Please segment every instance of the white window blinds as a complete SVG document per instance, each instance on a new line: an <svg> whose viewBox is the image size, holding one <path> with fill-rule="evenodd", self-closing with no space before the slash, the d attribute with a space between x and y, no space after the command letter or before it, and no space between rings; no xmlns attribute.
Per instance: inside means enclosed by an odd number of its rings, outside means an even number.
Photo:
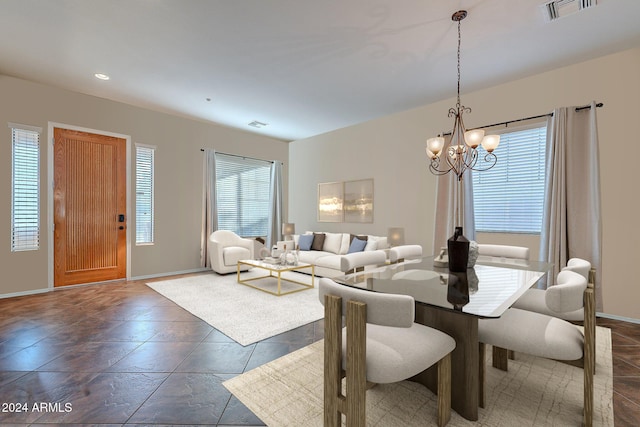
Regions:
<svg viewBox="0 0 640 427"><path fill-rule="evenodd" d="M473 189L476 231L484 232L529 233L533 234L540 233L541 228L544 199L546 126L538 126L533 128L502 133L500 145L494 152L498 159L497 164L489 171L473 173Z"/></svg>
<svg viewBox="0 0 640 427"><path fill-rule="evenodd" d="M243 237L267 236L267 230L269 213L270 181L271 162L255 159L233 156L216 152L215 156L216 180L216 193L218 220L218 229L232 231Z"/></svg>
<svg viewBox="0 0 640 427"><path fill-rule="evenodd" d="M11 244L12 252L18 251L39 250L40 222L39 202L40 194L40 173L39 169L40 157L39 143L40 135L40 129L10 124L12 131L12 163Z"/></svg>
<svg viewBox="0 0 640 427"><path fill-rule="evenodd" d="M150 244L154 242L154 159L155 147L140 145L136 145L136 244Z"/></svg>

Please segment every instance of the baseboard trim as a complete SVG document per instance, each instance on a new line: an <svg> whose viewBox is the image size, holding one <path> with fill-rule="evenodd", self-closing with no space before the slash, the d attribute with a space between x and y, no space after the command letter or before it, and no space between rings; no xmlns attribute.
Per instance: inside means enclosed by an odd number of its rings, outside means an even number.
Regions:
<svg viewBox="0 0 640 427"><path fill-rule="evenodd" d="M17 297L26 296L68 289L76 287L103 284L122 281L122 279L91 283L73 285L57 288L49 288L3 294L0 294L0 299L12 298ZM143 280L165 277L177 275L211 271L211 268L196 268L198 269L193 269L173 272L161 273L150 275L138 276L127 279L128 281Z"/></svg>
<svg viewBox="0 0 640 427"><path fill-rule="evenodd" d="M213 271L209 268L196 268L198 269L193 269L174 272L166 273L161 273L149 275L139 276L133 277L128 280L143 280L152 279L170 276L176 275L187 274L202 272Z"/></svg>
<svg viewBox="0 0 640 427"><path fill-rule="evenodd" d="M637 319L620 316L608 314L604 313L596 312L596 317L606 318L609 319L623 321L631 323L640 324L640 319Z"/></svg>
<svg viewBox="0 0 640 427"><path fill-rule="evenodd" d="M17 297L33 295L48 292L52 290L53 289L41 289L26 291L11 293L4 294L0 294L0 299L10 298Z"/></svg>

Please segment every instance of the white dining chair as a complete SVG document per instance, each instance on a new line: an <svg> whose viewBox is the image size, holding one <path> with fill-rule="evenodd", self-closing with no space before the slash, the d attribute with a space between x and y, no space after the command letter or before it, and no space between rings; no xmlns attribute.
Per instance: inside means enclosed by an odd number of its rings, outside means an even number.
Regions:
<svg viewBox="0 0 640 427"><path fill-rule="evenodd" d="M478 244L478 254L482 256L511 259L528 260L530 259L530 249L526 247L506 245L490 244Z"/></svg>
<svg viewBox="0 0 640 427"><path fill-rule="evenodd" d="M510 263L510 261L529 261L530 257L530 249L526 247L509 245L493 244L478 244L478 256L491 257L493 262L500 263L504 262L506 263ZM498 348L494 353L502 354L503 351L506 352L509 359L514 359L515 357L513 350L509 349L510 350Z"/></svg>
<svg viewBox="0 0 640 427"><path fill-rule="evenodd" d="M564 302L558 300L566 295L557 291L554 284L545 290L532 288L527 290L511 307L549 315L573 322L583 322L584 318L584 311L582 295L575 295L576 300L572 305L580 308L576 310L566 311L558 311L559 308L566 306ZM568 261L566 266L561 271L572 271L581 275L588 281L588 275L591 269L591 262L578 258L573 258Z"/></svg>
<svg viewBox="0 0 640 427"><path fill-rule="evenodd" d="M366 426L366 391L369 385L377 383L392 383L410 378L437 364L438 375L437 386L438 401L437 426L445 426L450 419L451 397L451 353L456 345L455 340L441 331L415 323L415 302L413 296L381 293L341 285L328 278L322 278L319 283L319 297L325 308L324 375L324 427L340 427L343 413L346 417L346 427ZM342 378L346 378L346 394L342 393ZM343 335L343 317L346 318L346 335Z"/></svg>
<svg viewBox="0 0 640 427"><path fill-rule="evenodd" d="M561 271L558 275L553 306L556 311L565 312L578 309L576 296L581 295L583 301L579 305L584 307L584 328L582 332L576 325L553 316L510 307L499 319L480 319L478 327L481 357L479 369L480 383L479 397L480 407L484 407L484 390L485 364L484 360L485 344L493 345L493 366L506 371L507 358L504 351L496 358L496 349L509 349L539 357L563 361L582 367L584 380L583 421L584 426L591 426L593 415L593 376L595 372L595 299L594 295L595 271L591 269L588 282L582 275L572 271Z"/></svg>

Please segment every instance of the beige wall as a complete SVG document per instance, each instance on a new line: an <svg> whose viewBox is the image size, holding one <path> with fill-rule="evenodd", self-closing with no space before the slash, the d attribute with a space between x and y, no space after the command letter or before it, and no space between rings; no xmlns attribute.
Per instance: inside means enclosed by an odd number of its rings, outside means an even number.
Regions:
<svg viewBox="0 0 640 427"><path fill-rule="evenodd" d="M453 123L445 115L455 101L451 99L307 139L293 142L290 148L289 221L296 223L297 230L353 231L358 233L385 234L389 226L404 226L408 242L422 244L429 252L432 245L434 216L435 178L428 172L424 144L426 137L448 130ZM467 126L472 127L546 113L559 106L584 105L594 100L605 104L598 112L598 129L600 148L603 236L603 298L604 312L611 315L640 319L640 282L633 267L640 257L640 228L634 224L640 205L636 164L624 165L625 159L635 162L638 142L632 128L640 116L640 49L634 49L471 93L462 95L463 104L474 110L465 118ZM373 177L375 190L374 224L330 224L316 222L316 195L318 182L351 180ZM534 254L538 253L538 241L528 236L481 235L495 244L506 241L531 247ZM452 93L455 88L452 73Z"/></svg>
<svg viewBox="0 0 640 427"><path fill-rule="evenodd" d="M453 103L451 99L293 143L289 145L276 140L208 123L193 121L0 75L0 122L13 122L42 127L46 135L49 121L131 136L132 143L156 144L156 245L131 248L131 272L134 277L197 269L199 265L202 147L212 147L225 152L285 161L285 177L289 172L289 213L284 219L296 223L297 232L306 230L349 231L384 235L389 226L405 226L408 242L431 248L434 222L435 178L428 172L424 148L424 138L450 129L451 121L445 114ZM640 319L640 286L631 267L639 256L640 228L629 222L640 209L634 166L620 166L620 157L635 158L638 141L627 128L640 118L640 49L634 49L469 94L463 93L463 103L474 110L465 119L469 127L545 113L558 106L583 105L594 99L606 105L597 111L600 141L603 232L603 300L605 313ZM6 126L0 137L0 170L5 178L0 181L0 196L6 200L6 209L0 210L0 223L8 227L0 238L0 267L3 273L0 295L42 290L48 286L48 230L46 226L48 212L46 185L42 189L42 242L40 251L11 253L9 239L11 179L10 130ZM316 196L318 182L350 180L374 178L375 205L374 224L332 224L316 222ZM515 236L513 243L531 246L533 253L537 253L536 242ZM47 156L43 140L42 176L47 177ZM490 236L498 244L505 236Z"/></svg>
<svg viewBox="0 0 640 427"><path fill-rule="evenodd" d="M0 295L14 294L46 289L48 285L48 241L50 231L47 227L48 206L47 195L47 131L49 121L99 131L130 135L133 152L135 142L157 146L155 157L155 244L151 246L131 246L131 276L136 277L199 269L200 261L200 240L203 154L199 148L210 147L223 152L285 162L285 180L288 172L288 144L274 139L213 124L190 120L5 76L0 75L0 124L4 127L0 134L0 198L5 199L4 209L0 210L0 224L4 224L4 232L0 234L0 270L3 278L0 285ZM11 145L11 133L7 122L43 127L41 146L41 178L43 183L41 191L41 250L15 253L10 252ZM132 210L129 214L128 230L135 231L135 197L132 195Z"/></svg>

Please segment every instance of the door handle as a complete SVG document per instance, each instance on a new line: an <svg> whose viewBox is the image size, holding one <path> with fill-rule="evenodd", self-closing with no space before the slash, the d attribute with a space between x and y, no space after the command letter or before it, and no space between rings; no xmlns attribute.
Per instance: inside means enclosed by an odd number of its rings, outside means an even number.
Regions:
<svg viewBox="0 0 640 427"><path fill-rule="evenodd" d="M118 222L125 222L125 215L123 214L119 214L118 217Z"/></svg>

